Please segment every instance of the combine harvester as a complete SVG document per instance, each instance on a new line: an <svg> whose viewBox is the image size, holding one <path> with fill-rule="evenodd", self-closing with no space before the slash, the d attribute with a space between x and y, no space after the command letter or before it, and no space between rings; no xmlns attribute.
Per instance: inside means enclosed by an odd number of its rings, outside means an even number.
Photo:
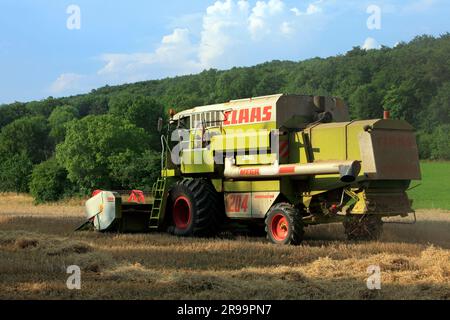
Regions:
<svg viewBox="0 0 450 320"><path fill-rule="evenodd" d="M338 98L292 95L276 95L264 97L232 101L228 103L194 108L177 114L172 110L166 135L162 135L162 173L149 196L135 190L128 199L115 192L99 191L86 204L88 222L99 231L131 232L166 231L179 236L213 236L234 221L256 230L265 231L269 240L276 244L298 244L302 241L305 227L319 224L343 222L348 238L354 240L375 240L381 236L384 217L407 216L413 212L407 192L412 180L421 180L417 145L413 127L404 121L391 120L386 112L384 119L357 121L350 121L348 107ZM161 132L163 125L161 118L158 126Z"/></svg>

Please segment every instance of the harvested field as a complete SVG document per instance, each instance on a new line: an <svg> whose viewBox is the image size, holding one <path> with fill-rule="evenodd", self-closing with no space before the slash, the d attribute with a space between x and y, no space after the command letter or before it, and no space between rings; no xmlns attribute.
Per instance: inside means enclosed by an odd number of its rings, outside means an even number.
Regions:
<svg viewBox="0 0 450 320"><path fill-rule="evenodd" d="M450 299L450 212L439 210L419 210L417 225L387 225L381 242L355 243L346 241L340 225L321 226L308 228L304 244L299 247L278 247L267 243L265 239L231 236L221 239L182 239L163 234L131 235L103 234L86 232L76 233L72 232L83 220L82 201L35 207L29 197L0 194L0 299L291 299ZM66 286L67 275L66 270L69 265L79 265L82 270L82 290L68 290ZM381 291L371 291L366 288L367 269L371 264L381 267Z"/></svg>

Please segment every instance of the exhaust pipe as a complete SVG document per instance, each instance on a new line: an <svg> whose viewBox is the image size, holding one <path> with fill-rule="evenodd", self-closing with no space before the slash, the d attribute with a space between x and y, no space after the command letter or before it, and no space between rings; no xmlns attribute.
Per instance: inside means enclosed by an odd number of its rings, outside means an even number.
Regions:
<svg viewBox="0 0 450 320"><path fill-rule="evenodd" d="M225 169L224 174L225 178L236 179L270 178L288 176L305 176L312 175L335 174L340 174L341 180L342 182L349 183L355 181L361 170L361 165L360 161L344 161L322 162L303 164L297 164L279 165L277 161L272 165L250 166L242 167L236 166L234 160L230 158L225 158Z"/></svg>
<svg viewBox="0 0 450 320"><path fill-rule="evenodd" d="M342 182L349 183L354 182L359 174L361 169L361 165L360 162L356 162L350 165L343 165L339 166L339 171L341 179Z"/></svg>

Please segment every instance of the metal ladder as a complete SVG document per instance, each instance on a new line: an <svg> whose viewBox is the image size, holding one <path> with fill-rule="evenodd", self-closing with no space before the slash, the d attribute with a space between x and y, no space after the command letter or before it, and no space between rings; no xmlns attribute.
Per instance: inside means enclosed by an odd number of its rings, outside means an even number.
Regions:
<svg viewBox="0 0 450 320"><path fill-rule="evenodd" d="M167 187L168 183L165 174L161 174L163 175L153 184L152 193L154 200L150 216L149 229L152 230L157 230L159 227L161 215L165 209L166 204L167 200ZM167 150L171 151L166 137L163 134L161 137L161 144L162 148L161 157L161 165L162 173L167 167L167 163L168 159Z"/></svg>
<svg viewBox="0 0 450 320"><path fill-rule="evenodd" d="M166 192L167 178L163 177L157 180L154 184L152 189L152 193L154 198L153 206L151 211L149 228L152 230L158 229L160 220L161 214L165 208L166 198Z"/></svg>

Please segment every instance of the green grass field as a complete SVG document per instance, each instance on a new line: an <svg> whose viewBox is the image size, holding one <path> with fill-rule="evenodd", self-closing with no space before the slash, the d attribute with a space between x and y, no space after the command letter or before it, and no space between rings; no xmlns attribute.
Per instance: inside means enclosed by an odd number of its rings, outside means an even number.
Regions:
<svg viewBox="0 0 450 320"><path fill-rule="evenodd" d="M408 192L410 196L414 201L414 208L419 209L446 209L450 210L450 162L421 162L422 174L422 182L413 181L412 186L414 186L420 183L422 184Z"/></svg>

